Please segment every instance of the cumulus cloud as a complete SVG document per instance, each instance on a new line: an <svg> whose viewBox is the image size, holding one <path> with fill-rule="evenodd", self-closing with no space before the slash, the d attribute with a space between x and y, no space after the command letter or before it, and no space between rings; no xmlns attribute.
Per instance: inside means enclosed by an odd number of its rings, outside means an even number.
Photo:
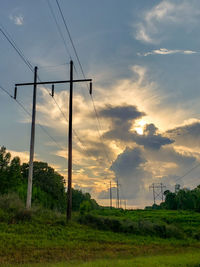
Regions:
<svg viewBox="0 0 200 267"><path fill-rule="evenodd" d="M145 178L149 177L149 173L148 172L144 170L143 165L145 164L146 160L144 157L142 150L139 148L134 148L132 149L128 147L126 147L126 148L117 158L113 163L110 170L114 171L116 177L126 193L126 198L135 199L137 199L138 195L141 191L142 190L144 190L144 182Z"/></svg>
<svg viewBox="0 0 200 267"><path fill-rule="evenodd" d="M126 106L128 105L120 106L111 106L109 105L100 111L101 116L105 118L110 119L111 124L110 126L110 130L104 133L104 138L109 139L116 139L126 143L127 142L134 142L147 148L152 149L160 149L161 146L171 144L174 142L167 137L165 137L158 133L158 129L156 128L154 124L147 124L144 129L144 134L140 135L135 131L132 130L133 125L134 127L135 120L140 118L146 114L140 111L134 106Z"/></svg>
<svg viewBox="0 0 200 267"><path fill-rule="evenodd" d="M22 26L24 23L24 18L21 14L19 15L11 15L9 16L10 20L14 22L14 24L18 26Z"/></svg>
<svg viewBox="0 0 200 267"><path fill-rule="evenodd" d="M155 44L159 43L166 38L167 33L175 27L190 28L199 20L200 8L199 2L194 0L189 1L169 0L167 1L165 0L154 6L151 10L147 10L143 17L143 20L137 24L135 38L140 41L147 43Z"/></svg>
<svg viewBox="0 0 200 267"><path fill-rule="evenodd" d="M198 51L186 50L172 50L164 48L160 48L160 49L153 50L149 52L143 53L138 53L138 56L142 56L157 55L166 55L179 54L190 55L199 53Z"/></svg>

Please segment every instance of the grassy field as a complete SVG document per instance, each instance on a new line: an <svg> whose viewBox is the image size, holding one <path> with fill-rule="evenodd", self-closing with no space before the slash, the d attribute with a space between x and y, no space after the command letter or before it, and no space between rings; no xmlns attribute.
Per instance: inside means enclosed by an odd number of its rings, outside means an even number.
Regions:
<svg viewBox="0 0 200 267"><path fill-rule="evenodd" d="M54 212L42 209L36 209L29 213L23 210L18 210L14 208L6 208L6 210L0 209L0 266L9 266L7 264L11 264L10 266L21 266L15 264L29 264L24 266L35 266L30 264L36 263L41 264L37 266L57 266L73 266L151 266L149 262L155 262L154 266L199 266L200 244L198 235L200 228L200 214L192 212L150 211L131 211L109 210L105 209L92 212L91 216L95 217L94 225L90 224L86 225L77 221L78 215L74 214L73 221L69 224L65 224L65 216ZM123 222L122 228L117 228L118 232L107 229L100 229L110 223L115 227L121 225L118 221ZM160 237L160 230L162 235L163 229L171 229L170 236ZM137 233L133 227L132 223L137 226ZM180 231L179 235L174 234L178 228ZM163 228L163 224L170 228ZM128 232L123 230L128 229L132 231ZM173 262L180 265L172 265ZM79 265L85 262L85 265ZM162 265L168 263L168 265Z"/></svg>
<svg viewBox="0 0 200 267"><path fill-rule="evenodd" d="M200 265L200 256L199 252L191 252L191 253L171 255L137 257L130 259L105 260L89 261L91 262L82 263L78 262L64 263L45 264L46 267L81 267L135 267L170 267L182 267L199 267ZM31 264L9 265L4 265L3 263L2 267L42 267L45 265L41 264Z"/></svg>

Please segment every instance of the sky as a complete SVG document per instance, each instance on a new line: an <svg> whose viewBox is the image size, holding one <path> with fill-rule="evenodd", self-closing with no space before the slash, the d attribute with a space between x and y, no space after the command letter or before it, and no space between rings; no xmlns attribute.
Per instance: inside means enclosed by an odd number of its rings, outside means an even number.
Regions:
<svg viewBox="0 0 200 267"><path fill-rule="evenodd" d="M73 114L73 186L91 194L101 205L109 205L109 186L111 180L113 197L116 198L116 181L120 183L120 198L127 203L128 208L142 208L153 203L153 197L149 187L153 183L162 183L172 192L176 183L180 183L181 187L191 189L200 184L200 128L199 91L200 77L200 36L199 32L200 18L200 0L125 0L103 0L99 1L89 0L58 0L84 71L85 77L93 79L93 96L97 117L88 90L87 84L78 84L74 85ZM9 0L2 2L0 13L0 26L21 50L25 58L34 66L38 66L38 73L41 80L69 80L69 62L72 57L75 67L74 78L83 78L81 71L61 17L55 0ZM51 87L38 87L37 100L35 159L47 162L67 179L67 153L69 85L56 85L54 100L49 94ZM16 101L0 90L0 145L4 145L14 156L20 156L22 162L28 162L30 141L31 119ZM0 31L0 85L13 95L15 83L33 82L33 74ZM18 88L17 100L31 113L32 103L32 86ZM62 33L62 38L55 23L55 17Z"/></svg>

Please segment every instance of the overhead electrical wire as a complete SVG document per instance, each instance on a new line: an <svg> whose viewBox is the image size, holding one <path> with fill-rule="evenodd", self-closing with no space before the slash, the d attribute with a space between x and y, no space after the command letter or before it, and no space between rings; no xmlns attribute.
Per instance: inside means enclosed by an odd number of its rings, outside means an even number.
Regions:
<svg viewBox="0 0 200 267"><path fill-rule="evenodd" d="M188 175L190 173L195 169L199 167L200 165L200 163L198 164L192 168L183 175L177 178L175 181L176 182L181 179Z"/></svg>
<svg viewBox="0 0 200 267"><path fill-rule="evenodd" d="M34 72L34 68L28 59L27 60L23 53L17 46L13 39L12 38L7 32L6 30L1 27L0 26L0 31L6 39L11 45L23 61L28 67L31 71L32 72ZM66 116L62 110L60 106L56 100L56 99L52 97L53 100L57 106L59 110L66 122L68 122L68 120ZM73 131L76 137L82 145L84 147L85 147L83 143L74 129L73 130ZM11 97L13 98L13 97L6 89L1 86L0 88L7 94ZM27 114L27 111L21 103L16 99L16 101ZM50 94L49 90L44 86L44 89ZM58 143L54 140L53 139L53 137L50 137L55 143ZM38 76L38 80L41 82L39 75ZM39 126L42 128L42 125ZM43 131L45 131L44 128Z"/></svg>
<svg viewBox="0 0 200 267"><path fill-rule="evenodd" d="M71 58L70 52L69 50L65 39L63 33L62 35L62 31L56 18L56 16L49 0L46 0L52 16L56 25L57 29L62 40L64 44L66 51L69 56L70 60Z"/></svg>
<svg viewBox="0 0 200 267"><path fill-rule="evenodd" d="M54 142L57 146L59 149L63 150L63 149L58 143L55 138L50 135L44 126L43 126L39 123L37 123L39 127L43 130L50 139L54 141ZM17 104L21 107L26 114L30 117L32 116L31 114L25 107L21 102L16 99L17 100L15 100ZM13 99L15 98L5 89L5 88L0 85L0 89L3 91L9 96Z"/></svg>
<svg viewBox="0 0 200 267"><path fill-rule="evenodd" d="M67 25L67 23L62 11L61 7L58 1L59 0L56 0L56 3L57 5L62 19L66 30L68 35L73 49L79 66L83 77L85 80L86 78L79 56L72 38L71 34ZM100 132L101 128L100 121L97 111L95 103L92 95L90 93L92 103L93 105L94 110L97 122L99 126L97 129L99 136L101 142L104 143L103 140L103 138ZM112 163L112 159L111 161L110 159L107 152L106 152L105 148L103 148L107 159L110 163ZM89 87L87 83L88 90L89 92Z"/></svg>

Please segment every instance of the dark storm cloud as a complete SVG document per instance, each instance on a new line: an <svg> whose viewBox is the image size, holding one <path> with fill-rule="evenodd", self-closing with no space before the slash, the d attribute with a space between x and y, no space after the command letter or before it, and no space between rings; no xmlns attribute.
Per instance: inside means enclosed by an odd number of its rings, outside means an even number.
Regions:
<svg viewBox="0 0 200 267"><path fill-rule="evenodd" d="M159 150L162 146L172 144L173 142L175 142L167 137L160 135L162 134L157 133L157 126L156 128L154 124L147 124L144 130L144 134L142 135L134 134L134 141L138 144L144 146L144 148Z"/></svg>
<svg viewBox="0 0 200 267"><path fill-rule="evenodd" d="M133 120L138 119L146 114L143 112L138 111L137 107L135 106L128 105L120 106L115 106L107 105L106 108L100 111L100 114L102 117L115 119L120 120Z"/></svg>
<svg viewBox="0 0 200 267"><path fill-rule="evenodd" d="M172 144L174 141L167 137L160 135L157 128L154 124L149 124L145 127L143 136L138 134L138 133L131 130L134 124L135 120L145 116L145 112L141 112L134 106L124 106L114 107L110 105L107 105L106 108L101 110L100 115L105 118L110 119L111 124L110 126L110 130L104 133L104 138L111 140L118 140L124 142L134 142L149 149L159 149L165 145Z"/></svg>
<svg viewBox="0 0 200 267"><path fill-rule="evenodd" d="M174 139L177 145L181 145L191 147L195 147L199 148L200 146L200 122L196 122L191 124L175 128L167 131L166 134L170 137Z"/></svg>
<svg viewBox="0 0 200 267"><path fill-rule="evenodd" d="M146 162L146 160L143 154L143 152L140 148L136 148L132 149L127 147L117 158L113 163L110 169L115 173L116 180L117 179L118 179L124 194L126 197L126 199L136 199L142 190L143 192L144 190L144 181L147 177L151 177L151 174L144 170L144 165ZM103 192L101 196L102 198L106 193L107 192Z"/></svg>
<svg viewBox="0 0 200 267"><path fill-rule="evenodd" d="M134 170L139 170L140 165L146 162L145 158L143 157L142 152L139 148L132 149L128 148L126 148L123 153L118 155L117 159L113 163L111 167L111 171L112 169L115 173L117 177L123 177L121 176L128 177L134 173L136 171Z"/></svg>

